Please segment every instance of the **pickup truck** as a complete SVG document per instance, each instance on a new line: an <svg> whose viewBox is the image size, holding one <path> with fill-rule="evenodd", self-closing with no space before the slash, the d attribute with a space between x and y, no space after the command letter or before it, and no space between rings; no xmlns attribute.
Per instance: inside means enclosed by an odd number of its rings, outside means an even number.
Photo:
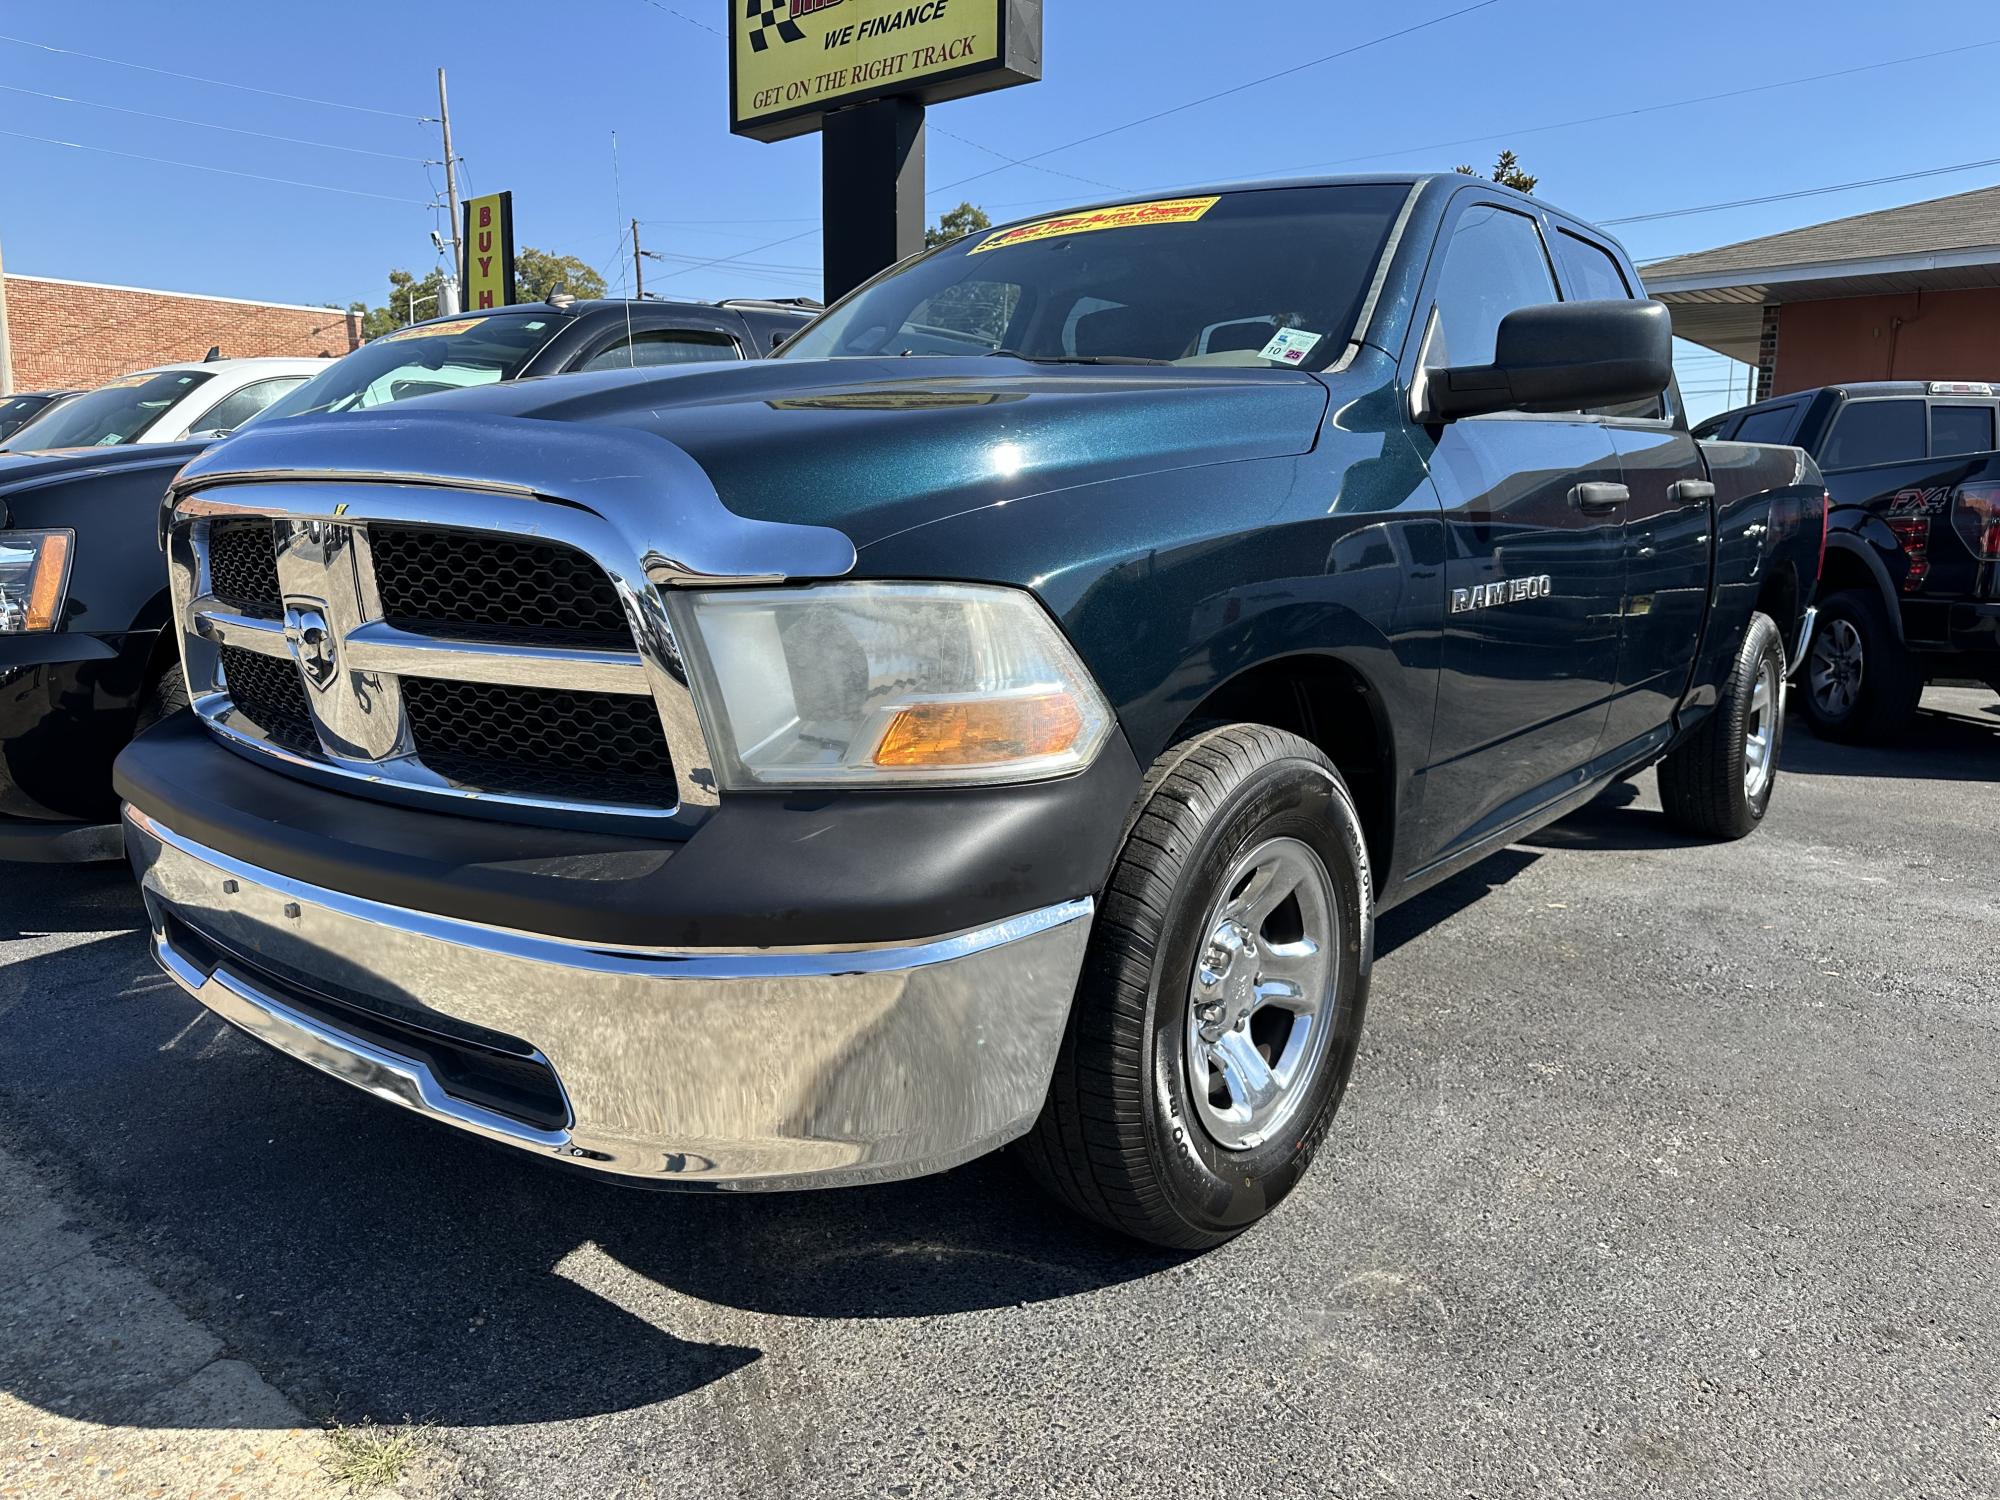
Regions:
<svg viewBox="0 0 2000 1500"><path fill-rule="evenodd" d="M149 440L47 453L0 454L0 860L53 861L119 857L122 851L111 763L136 733L186 702L158 543L158 515L170 478L192 458L235 427L365 410L442 391L527 377L757 358L808 320L808 311L791 304L742 301L719 304L563 300L432 320L394 331L335 361L221 361L88 395L21 430L24 440L43 430L59 441L94 442L110 431L145 431ZM142 416L171 395L158 384L184 377L208 389L225 382L234 392L205 402L186 394L182 417ZM185 433L188 402L198 410L194 440L151 442L156 432ZM245 379L242 371L276 364L298 367ZM44 591L44 610L31 604L36 587Z"/></svg>
<svg viewBox="0 0 2000 1500"><path fill-rule="evenodd" d="M1692 440L1671 376L1669 322L1614 241L1530 197L1459 176L1320 179L1114 204L983 232L899 265L834 306L767 361L658 376L496 386L341 423L254 427L178 476L166 520L174 615L194 707L133 743L115 771L159 963L196 1000L285 1054L436 1121L631 1185L743 1189L870 1182L942 1170L1008 1142L1067 1204L1163 1246L1212 1247L1264 1216L1300 1181L1328 1129L1356 1058L1379 914L1654 764L1672 821L1704 839L1747 835L1765 815L1777 777L1785 675L1817 576L1825 513L1822 481L1796 449Z"/></svg>
<svg viewBox="0 0 2000 1500"><path fill-rule="evenodd" d="M1816 458L1832 495L1828 553L1817 600L1818 628L1805 676L1804 710L1817 733L1835 740L1891 740L1909 725L1928 681L1976 678L2000 691L2000 434L2000 393L1991 383L1960 381L1851 383L1794 392L1711 418L1698 430L1739 440L1795 444Z"/></svg>

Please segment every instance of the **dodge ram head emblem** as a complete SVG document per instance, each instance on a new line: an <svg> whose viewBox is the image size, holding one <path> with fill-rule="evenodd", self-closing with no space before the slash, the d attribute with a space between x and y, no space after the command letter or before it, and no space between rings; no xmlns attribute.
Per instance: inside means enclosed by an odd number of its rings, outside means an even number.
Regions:
<svg viewBox="0 0 2000 1500"><path fill-rule="evenodd" d="M1455 615L1480 609L1548 597L1552 592L1552 579L1548 574L1533 577L1511 579L1452 590L1450 612Z"/></svg>
<svg viewBox="0 0 2000 1500"><path fill-rule="evenodd" d="M334 637L321 610L309 604L288 605L285 614L284 633L293 655L309 684L317 690L323 690L332 682L337 670L337 650Z"/></svg>

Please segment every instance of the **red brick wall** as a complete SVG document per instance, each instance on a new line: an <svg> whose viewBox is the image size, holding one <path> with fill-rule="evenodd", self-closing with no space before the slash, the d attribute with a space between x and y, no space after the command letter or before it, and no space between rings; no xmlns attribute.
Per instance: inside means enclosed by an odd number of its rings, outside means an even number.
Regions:
<svg viewBox="0 0 2000 1500"><path fill-rule="evenodd" d="M2000 289L1981 289L1787 303L1779 308L1774 391L1781 393L1846 382L1899 379L2000 381Z"/></svg>
<svg viewBox="0 0 2000 1500"><path fill-rule="evenodd" d="M358 316L334 309L318 309L70 283L8 273L6 289L15 390L91 387L115 376L152 365L201 359L215 345L227 357L344 355L362 342Z"/></svg>

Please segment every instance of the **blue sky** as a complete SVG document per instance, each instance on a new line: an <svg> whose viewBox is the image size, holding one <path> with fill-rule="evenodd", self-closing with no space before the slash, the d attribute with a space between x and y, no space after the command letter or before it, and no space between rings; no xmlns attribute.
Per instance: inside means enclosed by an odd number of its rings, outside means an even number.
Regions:
<svg viewBox="0 0 2000 1500"><path fill-rule="evenodd" d="M624 221L639 216L647 247L687 259L648 266L648 290L702 296L817 293L818 138L765 146L726 133L725 0L594 0L437 9L360 1L338 6L219 1L199 7L99 0L65 6L16 2L0 9L4 35L247 86L228 89L0 41L0 141L0 241L10 271L292 301L381 300L388 267L430 268L437 145L434 67L449 68L455 135L468 191L514 190L518 237L630 278ZM1500 0L1426 31L1016 167L990 152L1023 158L1474 3L1470 0L1397 5L1048 0L1045 82L932 110L932 212L970 196L1002 219L1119 192L1351 162L1350 170L1442 169L1514 146L1551 201L1600 222L1998 157L1992 103L2000 45L1783 89L1573 125L1568 122L2000 39L2000 12L1987 0L1932 0L1920 7L1838 0L1680 0L1672 6ZM2000 181L1999 166L1617 228L1640 261ZM1742 367L1689 350L1681 372L1696 414L1723 408ZM313 185L295 186L44 144L28 135ZM253 90L276 89L360 108L300 103ZM38 97L60 94L145 115Z"/></svg>

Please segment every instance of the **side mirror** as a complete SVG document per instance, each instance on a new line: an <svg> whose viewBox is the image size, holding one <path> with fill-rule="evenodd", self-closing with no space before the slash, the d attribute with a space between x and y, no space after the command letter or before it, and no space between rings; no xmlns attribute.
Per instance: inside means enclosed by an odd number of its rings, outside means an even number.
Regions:
<svg viewBox="0 0 2000 1500"><path fill-rule="evenodd" d="M1561 412L1640 401L1661 395L1672 380L1672 326L1669 308L1656 301L1607 300L1549 304L1519 309L1505 316L1498 329L1494 363L1426 371L1420 420L1433 423L1504 411Z"/></svg>

